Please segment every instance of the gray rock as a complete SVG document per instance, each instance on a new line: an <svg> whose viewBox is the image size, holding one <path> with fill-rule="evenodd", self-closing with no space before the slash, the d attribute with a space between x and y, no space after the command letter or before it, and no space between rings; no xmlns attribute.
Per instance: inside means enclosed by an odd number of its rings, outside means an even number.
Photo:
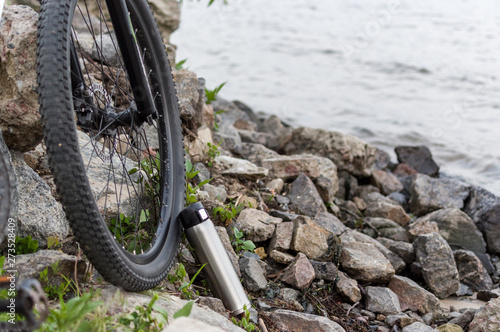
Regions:
<svg viewBox="0 0 500 332"><path fill-rule="evenodd" d="M320 212L314 217L313 222L329 232L338 236L342 234L346 229L345 225L338 218L332 214L327 212Z"/></svg>
<svg viewBox="0 0 500 332"><path fill-rule="evenodd" d="M292 254L282 252L277 250L273 250L268 254L270 258L277 262L281 264L288 265L292 262L295 257L296 256L290 255Z"/></svg>
<svg viewBox="0 0 500 332"><path fill-rule="evenodd" d="M424 315L428 313L431 313L435 315L441 312L440 302L436 296L421 287L411 279L401 276L393 276L390 281L388 287L398 296L400 305L402 311L410 310L418 313Z"/></svg>
<svg viewBox="0 0 500 332"><path fill-rule="evenodd" d="M411 243L400 241L394 241L390 239L384 238L376 238L380 243L393 252L403 259L406 264L410 264L415 261L415 255L413 246Z"/></svg>
<svg viewBox="0 0 500 332"><path fill-rule="evenodd" d="M203 163L196 163L194 166L194 171L198 171L200 172L196 175L195 175L194 179L198 184L202 182L203 181L209 180L211 178L209 170L205 167Z"/></svg>
<svg viewBox="0 0 500 332"><path fill-rule="evenodd" d="M191 317L179 317L169 324L164 331L167 332L189 332L194 331L215 332L223 332L223 329L215 326L210 325L201 321Z"/></svg>
<svg viewBox="0 0 500 332"><path fill-rule="evenodd" d="M387 282L394 275L395 271L389 260L373 245L360 242L350 242L346 243L343 243L343 248L341 256L341 263L343 270L347 272L350 277L363 282L370 282L374 284L382 284Z"/></svg>
<svg viewBox="0 0 500 332"><path fill-rule="evenodd" d="M403 313L399 313L401 314L388 315L386 318L385 322L388 326L392 327L396 325L399 326L402 319L407 319L411 318L407 315Z"/></svg>
<svg viewBox="0 0 500 332"><path fill-rule="evenodd" d="M294 226L293 222L284 222L276 225L276 230L272 239L269 245L268 250L269 253L274 250L284 251L286 252L290 247L292 240L293 236Z"/></svg>
<svg viewBox="0 0 500 332"><path fill-rule="evenodd" d="M280 289L280 295L283 299L284 300L288 302L288 301L297 300L300 294L299 293L297 290L290 288L284 288Z"/></svg>
<svg viewBox="0 0 500 332"><path fill-rule="evenodd" d="M291 202L299 213L312 217L313 217L319 212L326 212L326 207L313 182L304 174L300 174L290 186L290 190L289 197Z"/></svg>
<svg viewBox="0 0 500 332"><path fill-rule="evenodd" d="M391 289L384 287L377 287L369 286L365 288L366 292L366 309L373 312L388 315L398 314L402 312L401 309L398 297Z"/></svg>
<svg viewBox="0 0 500 332"><path fill-rule="evenodd" d="M459 283L458 273L453 256L453 253L447 242L442 237L439 233L434 233L422 235L417 238L413 244L416 256L416 261L421 264L422 271L422 275L429 289L439 298L444 298L458 292L460 281Z"/></svg>
<svg viewBox="0 0 500 332"><path fill-rule="evenodd" d="M95 43L92 43L91 57L95 60L104 60L106 64L107 64L116 68L120 61L116 46L117 44L117 40L114 32L108 33L109 32L104 32L97 36L96 37L96 41L97 39L99 44L98 49Z"/></svg>
<svg viewBox="0 0 500 332"><path fill-rule="evenodd" d="M425 146L399 146L395 148L396 155L397 153L398 162L407 164L407 165L421 173L431 176L437 176L439 171L439 167L434 161L431 153L429 149Z"/></svg>
<svg viewBox="0 0 500 332"><path fill-rule="evenodd" d="M304 254L300 253L295 257L293 262L284 270L282 275L279 276L280 280L298 289L304 289L310 286L312 282L315 278L315 273L313 268L310 262Z"/></svg>
<svg viewBox="0 0 500 332"><path fill-rule="evenodd" d="M432 332L435 330L431 327L426 325L426 324L419 322L415 322L412 324L407 326L402 329L402 332Z"/></svg>
<svg viewBox="0 0 500 332"><path fill-rule="evenodd" d="M23 154L13 151L11 155L13 171L11 175L17 185L14 188L14 205L11 211L11 216L17 222L16 235L20 237L25 237L30 235L37 240L42 248L46 246L48 237L54 236L61 240L67 237L70 233L70 229L61 204L52 196L50 187L41 179L39 175L30 168L24 161Z"/></svg>
<svg viewBox="0 0 500 332"><path fill-rule="evenodd" d="M283 179L277 178L279 179L274 179L267 183L267 185L266 185L269 190L273 191L277 194L281 194L283 190L284 184L284 183Z"/></svg>
<svg viewBox="0 0 500 332"><path fill-rule="evenodd" d="M232 102L224 99L218 96L217 100L212 102L213 107L215 111L223 111L217 116L220 118L220 122L228 122L234 124L240 120L249 121L254 121L255 119L251 113L253 112L248 112L248 107L241 107L242 103Z"/></svg>
<svg viewBox="0 0 500 332"><path fill-rule="evenodd" d="M221 142L221 147L226 150L233 151L240 151L241 149L242 141L237 129L229 122L224 122L219 125L218 130L213 132L213 139L217 142Z"/></svg>
<svg viewBox="0 0 500 332"><path fill-rule="evenodd" d="M311 259L316 259L328 255L329 246L327 241L329 235L327 231L318 226L306 217L298 217L293 222L294 227L293 232L293 237L290 248L297 252L301 252Z"/></svg>
<svg viewBox="0 0 500 332"><path fill-rule="evenodd" d="M262 166L262 160L269 159L279 157L278 153L268 148L261 144L245 143L241 143L240 147L235 152L241 156L245 159L259 166Z"/></svg>
<svg viewBox="0 0 500 332"><path fill-rule="evenodd" d="M413 177L411 188L411 195L410 202L411 210L416 216L421 216L439 209L448 208L455 208L460 209L464 207L464 200L469 196L469 187L463 183L452 179L435 179L423 174L418 174Z"/></svg>
<svg viewBox="0 0 500 332"><path fill-rule="evenodd" d="M338 275L338 279L335 285L335 290L342 296L348 300L352 303L359 302L362 298L361 292L359 288L358 284L356 280L352 279L343 272L339 270Z"/></svg>
<svg viewBox="0 0 500 332"><path fill-rule="evenodd" d="M275 228L277 224L281 223L282 219L273 217L262 211L254 209L244 209L239 215L236 221L236 227L241 231L245 233L247 238L255 242L260 242L265 241L271 238L275 232Z"/></svg>
<svg viewBox="0 0 500 332"><path fill-rule="evenodd" d="M455 295L460 297L461 296L472 296L473 294L473 292L470 287L462 283L460 283L460 287L459 289L455 294Z"/></svg>
<svg viewBox="0 0 500 332"><path fill-rule="evenodd" d="M292 154L311 153L327 157L333 161L340 170L345 170L357 176L369 176L371 167L375 159L375 148L358 138L337 132L332 132L320 129L315 129L303 127L295 129L292 133L290 140L285 144L284 149L286 154Z"/></svg>
<svg viewBox="0 0 500 332"><path fill-rule="evenodd" d="M477 228L472 219L466 214L460 210L455 208L451 209L444 209L433 212L422 217L417 220L418 221L424 220L430 222L436 222L439 228L439 232L448 243L452 249L463 249L472 251L483 261L485 266L490 266L492 271L491 264L489 258L486 254L486 244L481 233Z"/></svg>
<svg viewBox="0 0 500 332"><path fill-rule="evenodd" d="M399 192L404 188L400 181L391 173L386 172L382 170L373 170L371 176L371 180L374 185L379 188L380 192L385 195L388 195L394 192Z"/></svg>
<svg viewBox="0 0 500 332"><path fill-rule="evenodd" d="M268 170L264 168L256 166L256 165L246 160L242 159L235 158L227 156L219 156L215 158L216 164L221 166L224 170L220 174L234 176L240 178L244 178L250 180L256 180L263 177L267 176Z"/></svg>
<svg viewBox="0 0 500 332"><path fill-rule="evenodd" d="M398 205L389 200L389 202L384 201L380 201L372 202L368 203L367 208L365 212L365 216L370 217L375 217L393 220L397 223L402 226L406 226L410 220L409 216L400 205Z"/></svg>
<svg viewBox="0 0 500 332"><path fill-rule="evenodd" d="M28 151L34 148L42 139L42 126L38 109L38 96L36 90L36 48L34 44L37 34L38 13L26 6L6 6L2 14L2 24L0 28L0 62L2 66L0 73L0 79L2 83L0 87L0 129L3 133L5 142L9 148L21 151Z"/></svg>
<svg viewBox="0 0 500 332"><path fill-rule="evenodd" d="M225 308L223 303L220 299L212 297L202 296L201 295L198 299L198 303L201 305L205 305L206 306L212 310L220 314L225 317L228 317L228 314L226 308Z"/></svg>
<svg viewBox="0 0 500 332"><path fill-rule="evenodd" d="M368 217L363 220L367 222L374 227L377 231L379 236L397 241L404 241L409 242L409 237L407 233L405 228L401 226L393 220L382 218L372 218Z"/></svg>
<svg viewBox="0 0 500 332"><path fill-rule="evenodd" d="M158 0L150 0L149 4L152 10L155 14L155 19L161 32L163 37L168 41L169 39L169 35L177 29L180 23L180 6L178 2L173 0L162 1Z"/></svg>
<svg viewBox="0 0 500 332"><path fill-rule="evenodd" d="M233 247L232 247L230 239L228 234L226 228L216 226L216 230L221 240L233 266L239 278L241 277L240 268L238 261L239 260L238 256L235 252Z"/></svg>
<svg viewBox="0 0 500 332"><path fill-rule="evenodd" d="M470 332L500 331L500 298L497 298L490 301L481 309L475 314L474 318L470 324L468 330Z"/></svg>
<svg viewBox="0 0 500 332"><path fill-rule="evenodd" d="M208 200L213 201L219 201L222 203L226 202L227 197L227 193L225 188L224 185L214 186L210 184L205 184L199 192L205 192L208 198Z"/></svg>
<svg viewBox="0 0 500 332"><path fill-rule="evenodd" d="M432 221L428 219L417 219L409 225L408 229L408 233L413 242L419 235L429 234L433 232L439 233L439 228L436 222Z"/></svg>
<svg viewBox="0 0 500 332"><path fill-rule="evenodd" d="M449 321L450 324L455 324L459 326L463 329L467 329L466 328L474 318L476 311L471 309L467 309L469 310L464 311L460 316Z"/></svg>
<svg viewBox="0 0 500 332"><path fill-rule="evenodd" d="M205 87L204 80L198 79L195 73L185 69L182 69L177 71L173 72L173 78L176 84L176 89L182 121L192 132L196 133L198 128L201 127L204 122L204 115L203 110L205 95Z"/></svg>
<svg viewBox="0 0 500 332"><path fill-rule="evenodd" d="M267 289L267 281L265 277L265 269L259 264L258 260L249 258L242 256L239 260L240 269L243 280L243 284L249 291L256 292Z"/></svg>
<svg viewBox="0 0 500 332"><path fill-rule="evenodd" d="M461 282L470 287L475 291L484 290L489 290L492 288L493 284L492 280L488 273L479 259L474 252L466 250L454 250L454 256L459 275L459 278Z"/></svg>
<svg viewBox="0 0 500 332"><path fill-rule="evenodd" d="M472 190L466 206L465 211L474 221L479 229L483 234L487 244L488 251L500 255L500 198L482 188L474 187Z"/></svg>
<svg viewBox="0 0 500 332"><path fill-rule="evenodd" d="M238 134L240 135L242 142L249 143L257 144L261 144L272 150L278 150L280 147L280 141L276 135L272 134L253 131L241 129L238 129Z"/></svg>
<svg viewBox="0 0 500 332"><path fill-rule="evenodd" d="M338 270L335 264L331 262L324 262L312 260L310 260L311 265L312 265L315 272L316 279L322 279L326 281L335 281L337 277L338 271Z"/></svg>
<svg viewBox="0 0 500 332"><path fill-rule="evenodd" d="M286 142L289 138L293 130L290 126L285 126L281 120L275 115L271 115L263 121L260 127L260 131L271 134L276 135L279 141L281 147L285 141Z"/></svg>
<svg viewBox="0 0 500 332"><path fill-rule="evenodd" d="M31 254L17 255L15 261L15 269L18 273L20 279L28 279L32 278L37 279L40 277L40 272L44 271L47 267L49 280L50 284L58 285L64 283L64 279L60 276L63 275L73 280L75 273L75 267L79 278L83 278L86 268L85 261L74 256L68 255L56 250L40 250ZM57 272L51 267L57 265Z"/></svg>
<svg viewBox="0 0 500 332"><path fill-rule="evenodd" d="M278 309L271 315L271 319L275 325L279 330L284 332L301 331L335 332L345 332L345 330L338 324L325 317L292 311L288 310Z"/></svg>
<svg viewBox="0 0 500 332"><path fill-rule="evenodd" d="M349 173L345 171L338 171L339 185L339 189L337 192L336 197L337 197L343 200L348 200L352 199L352 197L357 195L361 197L358 193L358 181L356 177ZM378 188L371 186L372 187L378 191Z"/></svg>

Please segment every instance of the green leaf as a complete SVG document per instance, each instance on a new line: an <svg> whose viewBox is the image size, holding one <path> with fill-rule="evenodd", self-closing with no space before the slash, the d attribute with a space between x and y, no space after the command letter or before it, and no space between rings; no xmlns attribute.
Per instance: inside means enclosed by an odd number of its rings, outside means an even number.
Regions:
<svg viewBox="0 0 500 332"><path fill-rule="evenodd" d="M176 63L175 66L176 70L178 70L182 69L184 64L185 64L188 59L186 59L188 58L184 59Z"/></svg>
<svg viewBox="0 0 500 332"><path fill-rule="evenodd" d="M184 307L179 310L173 315L174 319L176 319L180 317L187 317L190 315L194 301L189 301Z"/></svg>

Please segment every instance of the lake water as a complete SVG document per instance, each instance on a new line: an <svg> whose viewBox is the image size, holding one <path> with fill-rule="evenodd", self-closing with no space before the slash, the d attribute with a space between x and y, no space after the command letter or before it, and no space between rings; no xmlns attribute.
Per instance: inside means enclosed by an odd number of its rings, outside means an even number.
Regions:
<svg viewBox="0 0 500 332"><path fill-rule="evenodd" d="M473 184L480 185L500 196L500 0L424 0L414 1L392 0L228 0L229 5L215 4L207 9L205 0L200 2L184 0L180 29L172 37L172 42L178 46L177 60L188 58L185 65L206 79L209 89L228 80L220 95L227 99L239 99L258 111L275 114L295 126L307 126L339 131L355 135L390 153L396 162L393 148L398 145L428 145L442 171L449 175L458 176Z"/></svg>

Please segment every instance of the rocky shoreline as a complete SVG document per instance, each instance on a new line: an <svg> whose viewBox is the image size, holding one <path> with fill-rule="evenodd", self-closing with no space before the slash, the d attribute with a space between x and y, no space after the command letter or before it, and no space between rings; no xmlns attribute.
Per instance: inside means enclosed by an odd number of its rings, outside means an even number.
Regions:
<svg viewBox="0 0 500 332"><path fill-rule="evenodd" d="M439 168L427 147L397 147L398 162L391 161L388 154L354 136L313 128L291 128L277 117L258 114L242 102L219 99L210 105L205 104L204 80L184 68L174 72L183 123L187 156L199 172L192 185L212 179L195 194L210 212L234 206L236 212L225 218L216 213L213 218L233 264L252 300L251 320L262 331L500 331L500 199L487 191L456 179L440 177ZM79 250L73 239L54 188L41 138L34 73L35 50L32 41L36 33L35 16L30 8L5 9L5 16L21 25L2 25L0 41L0 80L11 83L2 86L0 102L0 128L10 149L15 198L12 216L16 221L19 237L32 236L46 249L48 237L58 237L64 254L56 250L43 250L33 254L18 256L17 267L21 278L36 277L47 267L57 261L68 276L78 269L77 278L84 278L86 261L77 257ZM166 331L194 330L198 319L214 327L214 331L242 331L227 319L228 315L217 299L196 295L197 305L190 317L172 323ZM172 300L159 303L170 313L182 306L177 287L166 282L160 292ZM234 227L256 245L255 253L243 250L235 252L231 242L235 241ZM198 269L184 242L179 260L191 277ZM102 296L110 300L117 288L98 283L95 277L92 286L103 289ZM124 293L128 303L148 303L148 295ZM210 292L198 280L194 287L202 294Z"/></svg>

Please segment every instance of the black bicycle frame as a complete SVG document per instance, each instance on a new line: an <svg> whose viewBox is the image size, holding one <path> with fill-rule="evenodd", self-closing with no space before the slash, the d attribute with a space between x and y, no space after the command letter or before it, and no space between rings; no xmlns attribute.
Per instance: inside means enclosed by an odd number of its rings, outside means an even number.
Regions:
<svg viewBox="0 0 500 332"><path fill-rule="evenodd" d="M149 116L156 118L157 114L153 98L149 86L147 75L140 52L135 33L132 27L128 9L125 0L106 0L106 2L120 51L121 51L125 69L129 78L137 110L138 119L130 112L123 111L121 115L111 120L117 121L122 125L132 125L135 121L141 123L147 120ZM74 92L84 89L84 77L80 65L75 47L71 47L70 53L72 88ZM141 63L141 66L134 66L134 64Z"/></svg>

